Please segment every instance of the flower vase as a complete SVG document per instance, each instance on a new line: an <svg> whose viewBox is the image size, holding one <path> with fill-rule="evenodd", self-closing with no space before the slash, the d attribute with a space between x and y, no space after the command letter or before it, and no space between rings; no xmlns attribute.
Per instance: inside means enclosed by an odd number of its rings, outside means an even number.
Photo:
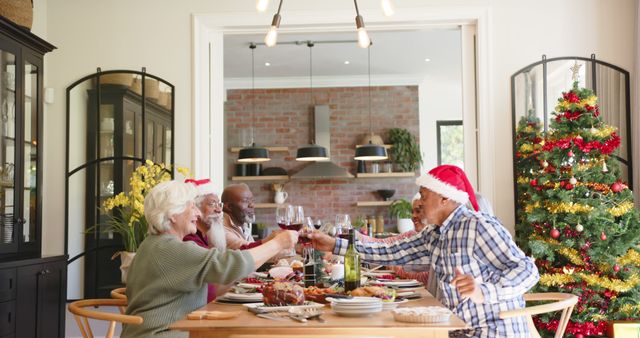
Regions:
<svg viewBox="0 0 640 338"><path fill-rule="evenodd" d="M121 279L122 283L126 284L127 277L129 268L135 256L136 252L131 252L123 251L119 253L121 261L120 269L121 271Z"/></svg>

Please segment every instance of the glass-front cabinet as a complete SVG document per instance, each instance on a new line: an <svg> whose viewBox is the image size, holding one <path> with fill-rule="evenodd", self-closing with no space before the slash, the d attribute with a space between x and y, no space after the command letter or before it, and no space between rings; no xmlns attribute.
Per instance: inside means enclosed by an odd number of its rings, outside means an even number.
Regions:
<svg viewBox="0 0 640 338"><path fill-rule="evenodd" d="M0 33L0 254L9 257L27 255L37 256L40 252L41 242L41 168L42 112L43 108L42 101L42 56L44 52L49 51L54 47L41 40L36 41L43 50L28 47Z"/></svg>
<svg viewBox="0 0 640 338"><path fill-rule="evenodd" d="M116 233L103 230L112 214L104 211L103 204L105 200L120 193L130 191L129 181L135 169L147 160L168 165L173 165L172 133L173 129L173 85L143 71L120 71L99 71L76 82L67 89L68 108L67 191L67 251L71 258L68 271L69 299L109 297L110 289L122 286L120 279L119 260L112 259L114 254L124 249L120 236Z"/></svg>

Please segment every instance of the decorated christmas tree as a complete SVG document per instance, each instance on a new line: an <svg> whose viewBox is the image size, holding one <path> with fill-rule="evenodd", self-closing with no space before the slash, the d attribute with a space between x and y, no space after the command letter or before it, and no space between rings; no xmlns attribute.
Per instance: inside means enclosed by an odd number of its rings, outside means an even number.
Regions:
<svg viewBox="0 0 640 338"><path fill-rule="evenodd" d="M604 124L597 105L597 98L590 89L579 88L575 69L573 88L559 98L548 133L538 143L541 147L537 156L538 166L531 166L531 175L522 174L518 179L526 189L519 228L529 227L528 249L536 261L541 277L534 292L556 292L573 293L579 297L566 331L568 337L603 336L609 321L640 318L640 251L637 246L640 238L640 220L638 211L634 209L632 192L621 178L621 171L614 155L621 142L613 127ZM534 321L540 332L551 336L558 324L559 314L537 316Z"/></svg>
<svg viewBox="0 0 640 338"><path fill-rule="evenodd" d="M528 191L529 183L541 168L538 155L543 145L541 131L541 124L539 118L535 117L535 112L532 108L527 114L521 118L516 129L515 139L516 151L515 168L517 180L516 185L516 192L517 206L524 206L530 198ZM528 244L532 229L526 222L526 214L522 208L516 208L516 241L519 246L526 251L528 251Z"/></svg>

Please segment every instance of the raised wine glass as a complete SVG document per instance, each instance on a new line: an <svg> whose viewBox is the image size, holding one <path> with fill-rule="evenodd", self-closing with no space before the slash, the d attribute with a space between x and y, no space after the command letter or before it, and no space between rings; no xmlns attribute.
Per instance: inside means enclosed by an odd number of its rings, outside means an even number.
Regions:
<svg viewBox="0 0 640 338"><path fill-rule="evenodd" d="M348 238L348 232L351 227L350 216L347 214L337 214L335 223L336 235L338 237L346 239Z"/></svg>
<svg viewBox="0 0 640 338"><path fill-rule="evenodd" d="M292 216L293 212L293 206L287 204L284 205L279 205L276 210L276 222L281 229L285 230L289 230L291 223ZM282 251L288 257L295 256L295 248L290 250Z"/></svg>

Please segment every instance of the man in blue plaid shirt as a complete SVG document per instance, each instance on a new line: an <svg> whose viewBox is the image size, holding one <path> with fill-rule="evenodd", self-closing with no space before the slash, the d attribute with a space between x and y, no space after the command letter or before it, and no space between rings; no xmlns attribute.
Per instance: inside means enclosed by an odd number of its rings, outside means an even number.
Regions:
<svg viewBox="0 0 640 338"><path fill-rule="evenodd" d="M444 165L432 169L428 174L417 179L421 196L423 222L433 225L417 234L390 244L379 242L356 243L357 249L365 261L387 265L424 264L431 266L428 289L442 303L469 325L469 330L451 332L450 337L530 337L527 319L523 317L499 319L500 312L525 307L523 294L537 283L539 275L533 260L525 255L515 244L507 231L496 218L479 212L473 189L463 171L456 166ZM315 232L309 236L317 250L331 251L335 254L344 255L348 242ZM469 200L475 211L469 209L464 205Z"/></svg>

